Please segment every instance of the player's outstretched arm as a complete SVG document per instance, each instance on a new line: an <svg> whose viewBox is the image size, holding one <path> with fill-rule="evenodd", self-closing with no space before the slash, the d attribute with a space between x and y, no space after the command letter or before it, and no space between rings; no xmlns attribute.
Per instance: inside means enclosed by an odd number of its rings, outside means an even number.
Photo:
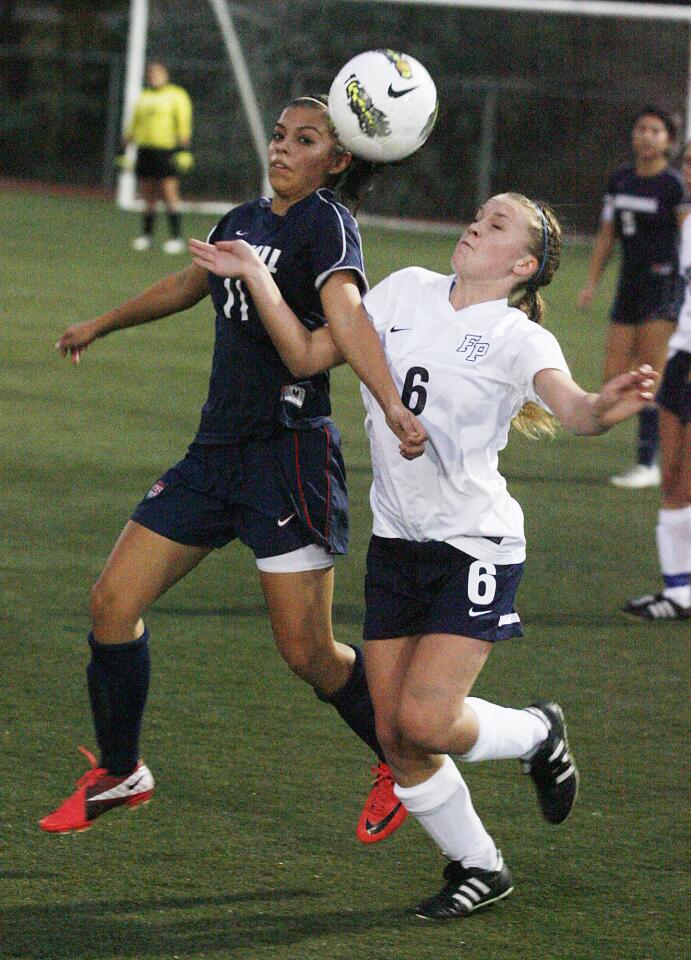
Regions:
<svg viewBox="0 0 691 960"><path fill-rule="evenodd" d="M54 347L65 357L69 356L72 363L79 363L82 354L93 341L114 331L145 323L162 318L192 307L209 293L206 271L192 265L157 282L136 296L110 311L88 321L71 325L65 330Z"/></svg>
<svg viewBox="0 0 691 960"><path fill-rule="evenodd" d="M193 263L220 276L240 277L247 285L262 321L282 359L293 375L307 377L347 360L361 380L366 384L383 408L389 425L401 442L401 454L411 460L423 453L426 434L418 420L402 403L389 372L381 344L362 306L359 289L350 271L344 270L332 274L322 287L320 294L328 326L311 332L305 328L284 300L267 267L251 246L244 241L221 241L211 244L192 239L188 244Z"/></svg>
<svg viewBox="0 0 691 960"><path fill-rule="evenodd" d="M333 273L322 287L321 296L325 314L336 346L359 378L368 388L384 412L387 424L399 439L401 455L412 460L423 453L427 435L420 421L403 403L391 375L385 353L378 335L362 303L359 289L352 271L344 270Z"/></svg>
<svg viewBox="0 0 691 960"><path fill-rule="evenodd" d="M343 363L343 358L336 347L326 326L310 332L299 320L285 301L269 270L251 245L242 240L222 241L212 244L190 238L188 245L194 264L221 277L233 277L241 279L246 284L261 320L284 363L295 377L309 377Z"/></svg>
<svg viewBox="0 0 691 960"><path fill-rule="evenodd" d="M556 369L543 369L536 374L534 382L536 392L549 407L563 426L574 433L584 435L595 435L605 432L613 426L637 414L653 400L655 385L660 375L649 366L645 364L636 370L616 376L603 385L600 393L589 393L584 390L564 372Z"/></svg>

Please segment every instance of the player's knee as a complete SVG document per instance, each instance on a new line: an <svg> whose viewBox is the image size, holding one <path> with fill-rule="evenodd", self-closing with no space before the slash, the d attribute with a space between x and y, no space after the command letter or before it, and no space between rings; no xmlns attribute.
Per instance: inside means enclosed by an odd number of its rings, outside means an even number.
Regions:
<svg viewBox="0 0 691 960"><path fill-rule="evenodd" d="M397 757L401 751L402 737L399 729L394 719L390 717L381 715L377 712L376 719L376 732L378 741L384 753L387 758Z"/></svg>
<svg viewBox="0 0 691 960"><path fill-rule="evenodd" d="M397 718L397 724L399 736L425 752L446 752L443 743L443 725L428 704L424 702L411 697L404 697L400 703Z"/></svg>
<svg viewBox="0 0 691 960"><path fill-rule="evenodd" d="M112 586L107 579L100 578L92 588L90 596L90 608L92 623L96 630L116 630L121 629L125 631L139 620L140 612L134 609L126 596Z"/></svg>
<svg viewBox="0 0 691 960"><path fill-rule="evenodd" d="M321 673L320 665L321 659L317 651L313 648L297 641L280 642L279 647L281 655L290 670L299 677L309 683L318 687Z"/></svg>

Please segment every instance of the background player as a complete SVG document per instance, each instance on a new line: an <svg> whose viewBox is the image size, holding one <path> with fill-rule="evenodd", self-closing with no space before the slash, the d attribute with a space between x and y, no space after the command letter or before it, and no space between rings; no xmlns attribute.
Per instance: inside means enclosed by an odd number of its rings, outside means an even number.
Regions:
<svg viewBox="0 0 691 960"><path fill-rule="evenodd" d="M140 192L146 206L142 220L142 234L131 243L136 251L149 250L153 244L157 202L161 199L166 206L170 237L163 245L163 251L171 255L185 252L185 243L181 236L181 222L178 171L176 165L176 152L189 150L192 132L192 103L187 93L182 87L170 83L167 67L159 61L152 61L146 67L146 85L135 104L132 117L127 127L123 146L133 143L137 146L136 173Z"/></svg>
<svg viewBox="0 0 691 960"><path fill-rule="evenodd" d="M676 135L676 126L665 112L655 107L646 107L635 117L632 130L634 161L615 170L609 178L602 214L602 222L595 241L587 281L578 298L579 306L590 306L600 277L618 239L622 256L617 290L605 343L604 380L644 363L658 370L663 368L668 340L678 315L683 290L678 271L679 228L683 219L684 186L679 173L670 166L669 157ZM660 484L660 471L656 461L658 438L658 412L651 404L640 412L636 464L610 480L614 485L627 488L640 488Z"/></svg>
<svg viewBox="0 0 691 960"><path fill-rule="evenodd" d="M592 436L637 413L651 398L656 375L649 367L615 377L597 394L587 393L572 380L557 340L540 326L543 306L537 289L550 283L559 264L562 232L551 210L516 194L502 194L487 201L460 239L452 255L453 277L413 267L393 274L367 294L364 303L381 340L404 403L419 416L428 436L425 452L414 464L402 464L396 443L367 388L363 388L374 475L371 497L375 528L367 558L365 636L367 675L375 706L378 733L396 780L395 792L450 861L441 892L418 905L418 916L440 920L464 916L512 892L512 879L497 848L474 809L467 786L449 753L470 761L518 758L535 784L542 813L549 822L560 823L568 816L576 796L579 775L569 749L562 709L545 700L519 711L468 696L496 641L523 635L513 600L523 571L525 551L522 513L498 471L498 452L505 446L511 421L532 432L551 428L550 409L569 431ZM309 334L281 299L271 277L255 252L243 242L214 245L189 241L197 260L219 274L243 277L286 364L314 371L340 361L327 327Z"/></svg>
<svg viewBox="0 0 691 960"><path fill-rule="evenodd" d="M274 636L281 655L382 759L360 650L334 641L332 626L333 555L346 552L348 530L347 499L338 432L330 419L329 380L326 374L295 376L284 366L261 324L250 290L241 281L215 277L194 263L96 319L68 327L56 344L76 362L93 341L111 332L168 316L211 296L216 314L216 338L208 397L197 434L185 458L155 482L126 525L92 592L91 660L86 674L100 756L65 803L40 821L44 831L61 832L84 829L110 807L145 802L154 791L153 777L139 759L138 743L149 682L149 634L141 615L153 602L215 549L237 537L254 551ZM358 163L336 143L324 103L310 97L297 99L282 112L273 130L268 159L273 198L262 197L231 210L211 232L211 240L247 236L284 296L309 328L328 322L344 353L386 410L387 419L405 445L421 449L424 432L398 395L376 334L358 308L366 286L358 225L326 186L340 180L343 194L355 199L366 186L367 166ZM381 764L357 834L365 843L382 839L402 824L406 811L393 794L389 768Z"/></svg>
<svg viewBox="0 0 691 960"><path fill-rule="evenodd" d="M685 299L680 313L678 325L669 342L669 355L656 398L660 417L660 457L662 472L662 501L658 516L656 535L659 562L664 584L662 592L643 596L630 601L623 609L624 613L649 621L688 620L691 616L691 379L691 216L687 215L682 227L681 272L686 284ZM691 196L691 140L686 147L683 163L683 172L687 193Z"/></svg>

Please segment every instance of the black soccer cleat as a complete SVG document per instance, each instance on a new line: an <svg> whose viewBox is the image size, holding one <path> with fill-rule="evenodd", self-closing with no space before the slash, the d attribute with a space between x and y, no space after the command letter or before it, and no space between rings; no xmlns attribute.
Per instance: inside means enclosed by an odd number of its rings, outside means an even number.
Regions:
<svg viewBox="0 0 691 960"><path fill-rule="evenodd" d="M540 701L524 709L537 716L547 724L549 732L544 743L530 759L521 761L523 772L530 775L535 785L542 814L548 822L556 824L563 822L569 814L576 799L579 780L579 774L568 744L565 721L561 707L557 703Z"/></svg>
<svg viewBox="0 0 691 960"><path fill-rule="evenodd" d="M513 891L512 878L502 859L501 853L497 851L499 863L496 871L488 871L477 868L464 868L461 862L451 861L444 870L443 877L447 882L438 894L420 903L415 911L417 916L424 919L443 920L466 917L476 910L508 896Z"/></svg>
<svg viewBox="0 0 691 960"><path fill-rule="evenodd" d="M663 594L659 593L654 595L647 595L631 600L620 610L623 614L647 621L679 621L691 619L691 608L682 606Z"/></svg>

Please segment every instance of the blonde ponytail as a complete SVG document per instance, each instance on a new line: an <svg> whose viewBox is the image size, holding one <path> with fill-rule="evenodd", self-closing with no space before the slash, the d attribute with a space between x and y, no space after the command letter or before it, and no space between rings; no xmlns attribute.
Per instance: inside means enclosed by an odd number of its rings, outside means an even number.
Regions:
<svg viewBox="0 0 691 960"><path fill-rule="evenodd" d="M544 301L537 288L549 285L558 268L560 260L562 231L556 216L548 205L534 202L521 194L507 193L507 197L521 204L526 211L528 222L528 251L536 257L539 265L534 274L514 288L509 298L509 305L523 311L529 319L538 324L543 325L545 309ZM546 435L554 436L556 432L556 419L536 403L530 402L524 405L512 421L512 426L529 438L536 439Z"/></svg>

